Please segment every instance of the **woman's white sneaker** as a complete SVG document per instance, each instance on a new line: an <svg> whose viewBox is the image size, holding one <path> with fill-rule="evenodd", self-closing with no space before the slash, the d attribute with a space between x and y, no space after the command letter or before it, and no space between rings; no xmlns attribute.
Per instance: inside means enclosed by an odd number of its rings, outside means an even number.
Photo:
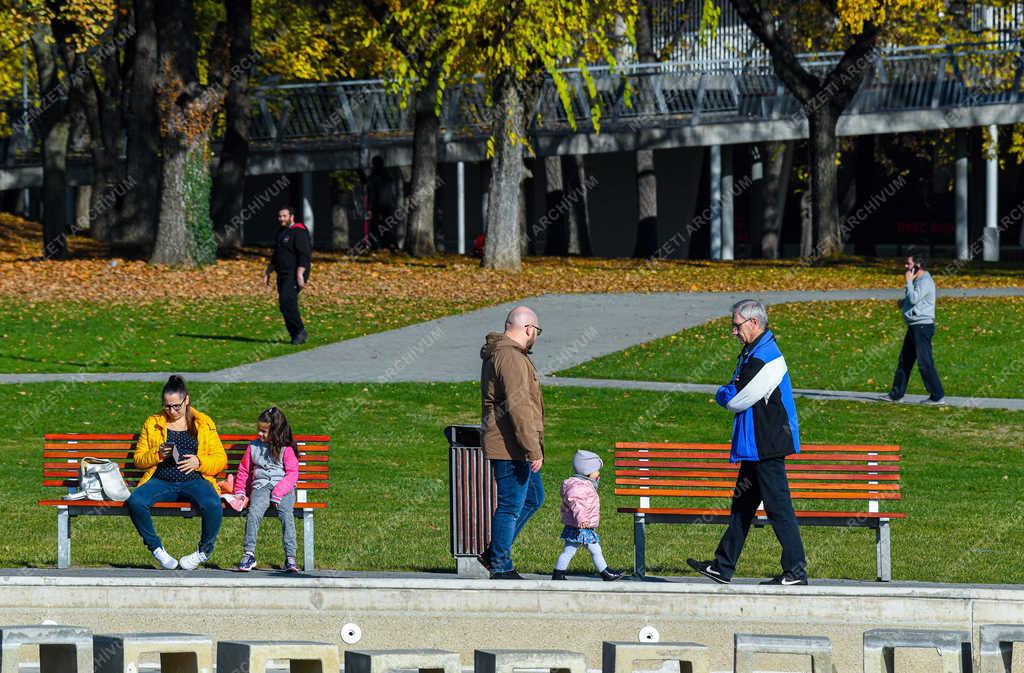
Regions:
<svg viewBox="0 0 1024 673"><path fill-rule="evenodd" d="M206 554L200 551L196 551L181 558L179 562L182 569L187 570L195 570L200 564L205 562L208 558Z"/></svg>
<svg viewBox="0 0 1024 673"><path fill-rule="evenodd" d="M163 569L170 570L176 569L179 565L179 561L166 552L164 548L160 547L152 551L153 556L156 559Z"/></svg>

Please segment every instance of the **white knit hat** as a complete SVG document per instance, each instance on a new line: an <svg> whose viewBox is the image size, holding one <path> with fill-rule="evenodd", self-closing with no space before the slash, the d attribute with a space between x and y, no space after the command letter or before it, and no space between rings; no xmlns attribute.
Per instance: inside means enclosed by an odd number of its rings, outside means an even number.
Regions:
<svg viewBox="0 0 1024 673"><path fill-rule="evenodd" d="M600 471L603 465L602 459L595 453L584 450L578 450L573 459L573 469L577 474L586 475Z"/></svg>

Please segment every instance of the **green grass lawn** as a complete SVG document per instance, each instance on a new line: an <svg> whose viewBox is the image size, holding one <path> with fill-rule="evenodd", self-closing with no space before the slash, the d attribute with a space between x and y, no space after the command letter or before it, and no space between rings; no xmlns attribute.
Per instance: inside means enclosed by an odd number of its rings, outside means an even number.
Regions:
<svg viewBox="0 0 1024 673"><path fill-rule="evenodd" d="M785 304L769 308L769 322L785 355L794 387L887 392L890 386L906 329L893 300ZM936 364L947 394L960 396L1021 397L1019 373L1024 367L1018 324L1024 317L1024 297L940 299L933 347ZM591 361L559 373L563 376L704 383L724 383L732 375L740 345L730 331L730 318L722 317L701 326ZM915 367L908 392L926 393Z"/></svg>
<svg viewBox="0 0 1024 673"><path fill-rule="evenodd" d="M432 300L353 299L349 304L303 301L302 312L311 338L303 347L291 346L273 292L264 296L212 301L184 301L172 308L160 303L121 305L62 302L35 303L4 301L0 313L0 373L164 371L170 368L182 371L209 371L261 360L370 333L386 330L467 310L466 306L455 302Z"/></svg>
<svg viewBox="0 0 1024 673"><path fill-rule="evenodd" d="M450 422L473 422L479 415L478 387L473 384L319 385L196 384L192 391L198 407L212 414L222 431L250 431L258 412L273 402L285 409L298 432L329 432L332 436L331 489L323 494L331 508L318 513L317 558L322 567L358 570L454 570L449 550L447 448L441 429ZM1024 512L1018 483L1024 466L1020 445L1024 415L1014 412L798 400L805 442L900 443L904 450L904 502L895 504L910 516L893 524L893 571L898 580L1024 583L1019 554L1024 545ZM9 422L0 442L5 458L0 464L7 514L0 524L0 567L54 566L56 510L35 505L36 500L54 493L40 486L43 431L135 431L158 406L159 385L126 383L12 385L0 387L0 409ZM610 463L616 439L727 441L731 419L706 396L579 389L551 389L546 392L548 457L543 473L548 500L517 543L513 553L520 571L549 574L559 550L558 486L570 471L571 456L579 447L597 451ZM874 533L866 529L804 529L812 577L874 579ZM152 560L126 517L83 518L74 522L73 559L77 565L151 566ZM685 557L712 555L721 526L651 526L648 543L651 574L688 574ZM631 517L615 513L616 506L635 503L635 498L615 498L610 469L605 471L600 531L606 555L613 568L632 566ZM738 575L757 578L777 573L778 546L770 530L753 530ZM200 529L198 520L156 519L169 551L179 556L193 549ZM213 561L229 568L240 558L243 520L227 519ZM280 535L276 521L266 520L257 549L261 564L281 562ZM592 572L587 554L579 554L570 571Z"/></svg>

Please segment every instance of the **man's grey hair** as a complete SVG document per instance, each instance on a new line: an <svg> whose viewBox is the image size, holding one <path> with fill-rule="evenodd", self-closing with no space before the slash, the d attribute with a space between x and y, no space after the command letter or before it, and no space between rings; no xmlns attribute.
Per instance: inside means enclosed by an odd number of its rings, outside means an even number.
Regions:
<svg viewBox="0 0 1024 673"><path fill-rule="evenodd" d="M732 315L738 315L744 319L756 319L761 327L767 328L768 324L768 316L765 306L759 301L752 299L745 299L735 303L732 307Z"/></svg>

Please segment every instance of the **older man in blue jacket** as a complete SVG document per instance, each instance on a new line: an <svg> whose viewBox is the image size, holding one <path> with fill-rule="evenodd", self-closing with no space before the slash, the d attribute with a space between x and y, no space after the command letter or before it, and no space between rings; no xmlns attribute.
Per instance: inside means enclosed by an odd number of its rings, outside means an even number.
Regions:
<svg viewBox="0 0 1024 673"><path fill-rule="evenodd" d="M762 584L807 585L805 553L791 499L784 457L800 451L797 415L787 366L768 324L767 310L760 302L747 299L732 306L732 330L743 345L733 377L728 384L720 387L716 395L717 402L735 415L732 439L731 461L740 463L728 526L718 546L713 560L699 561L690 558L687 562L694 570L719 583L730 582L758 507L763 501L766 514L782 547L781 563L783 572Z"/></svg>

